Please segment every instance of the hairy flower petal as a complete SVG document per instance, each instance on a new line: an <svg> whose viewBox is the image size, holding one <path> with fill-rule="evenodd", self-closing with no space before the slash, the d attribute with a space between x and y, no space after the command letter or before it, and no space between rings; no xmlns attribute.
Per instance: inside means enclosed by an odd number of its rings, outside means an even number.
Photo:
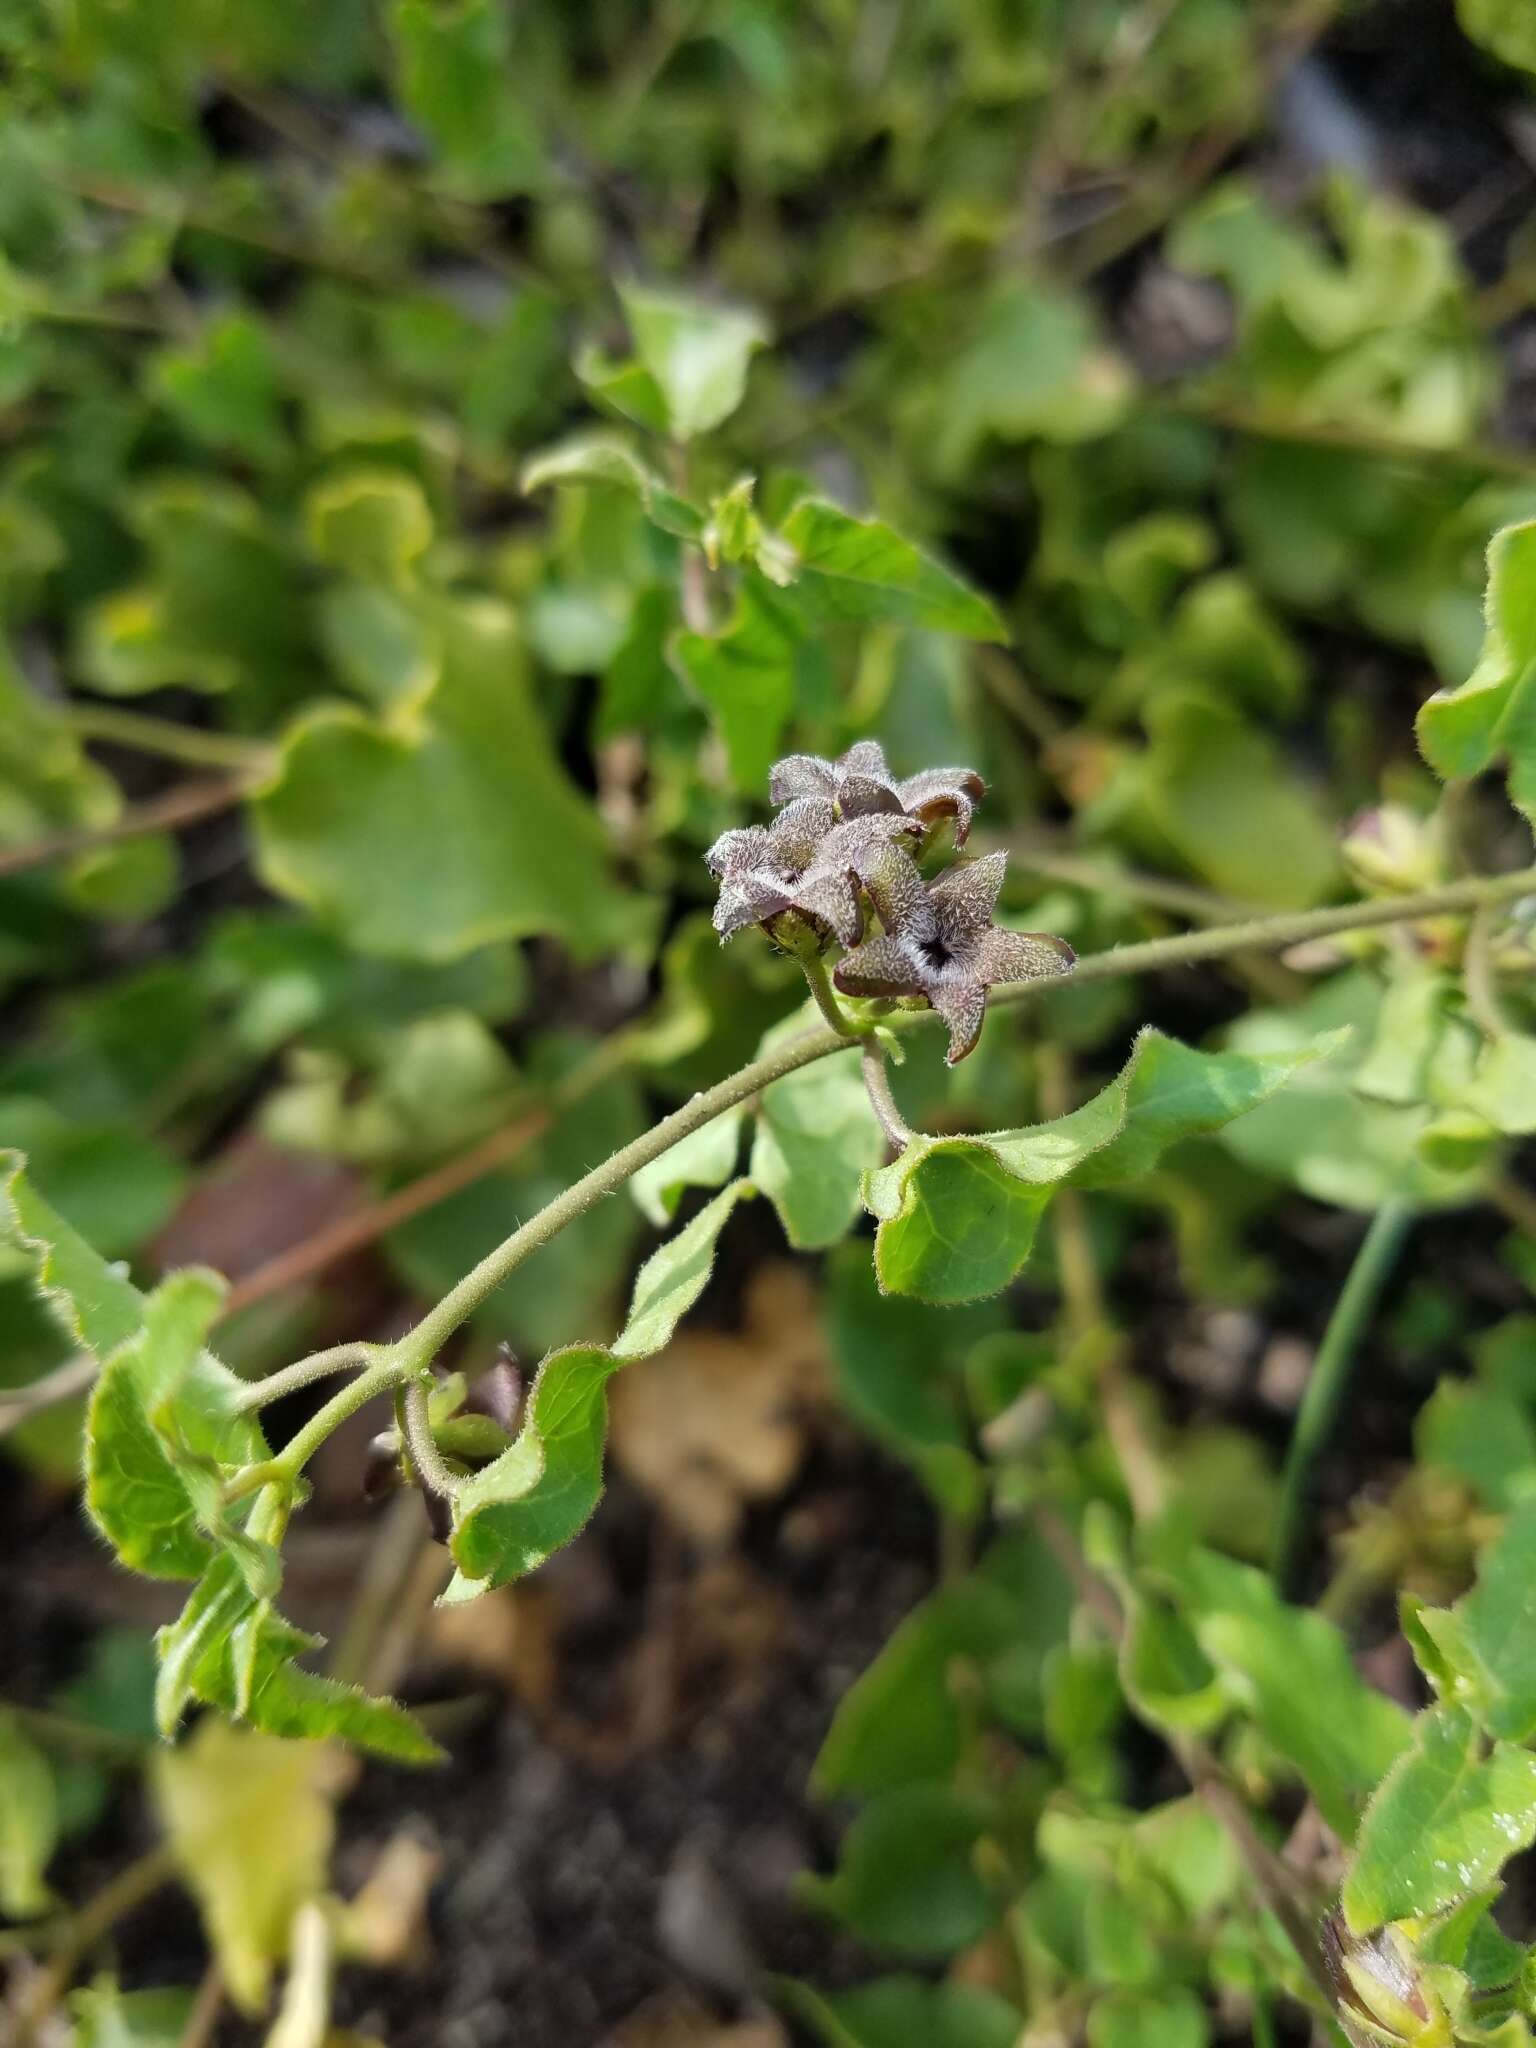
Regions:
<svg viewBox="0 0 1536 2048"><path fill-rule="evenodd" d="M833 978L838 990L855 997L892 998L927 994L926 977L922 977L920 965L915 965L909 948L899 940L888 935L880 935L868 940L848 953L834 968Z"/></svg>
<svg viewBox="0 0 1536 2048"><path fill-rule="evenodd" d="M980 980L963 975L946 975L936 979L927 992L932 1006L944 1020L950 1034L945 1063L953 1066L975 1049L983 1023L986 1006L986 991Z"/></svg>
<svg viewBox="0 0 1536 2048"><path fill-rule="evenodd" d="M983 936L977 954L977 966L982 980L987 986L1051 977L1069 972L1076 963L1076 951L1065 941L1047 933L1023 932L994 928Z"/></svg>

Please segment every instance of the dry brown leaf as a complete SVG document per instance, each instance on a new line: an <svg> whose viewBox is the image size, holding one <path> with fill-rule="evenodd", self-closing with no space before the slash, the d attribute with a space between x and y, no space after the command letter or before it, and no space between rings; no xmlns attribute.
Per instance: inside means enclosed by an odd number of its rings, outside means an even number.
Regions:
<svg viewBox="0 0 1536 2048"><path fill-rule="evenodd" d="M543 1713L552 1706L559 1681L553 1605L546 1588L531 1584L496 1588L471 1604L434 1607L428 1624L426 1646L432 1656L490 1678L535 1713Z"/></svg>
<svg viewBox="0 0 1536 2048"><path fill-rule="evenodd" d="M423 1947L426 1909L431 1888L441 1865L441 1854L408 1830L401 1830L385 1845L366 1881L344 1910L341 1940L346 1952L380 1968L399 1968L415 1959Z"/></svg>
<svg viewBox="0 0 1536 2048"><path fill-rule="evenodd" d="M760 1269L749 1288L743 1334L684 1332L658 1357L630 1368L612 1383L611 1440L615 1460L679 1528L707 1546L721 1546L736 1532L746 1503L779 1493L795 1474L804 1448L806 1411L824 1387L824 1350L811 1286L799 1268L777 1264Z"/></svg>
<svg viewBox="0 0 1536 2048"><path fill-rule="evenodd" d="M664 1993L641 2007L607 2036L601 2048L788 2048L789 2036L782 2024L771 2015L735 2022L723 2022L688 1994Z"/></svg>

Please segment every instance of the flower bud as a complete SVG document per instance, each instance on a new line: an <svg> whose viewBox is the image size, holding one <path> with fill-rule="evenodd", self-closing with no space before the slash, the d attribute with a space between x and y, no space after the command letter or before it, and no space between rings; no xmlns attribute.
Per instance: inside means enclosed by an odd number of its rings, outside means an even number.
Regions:
<svg viewBox="0 0 1536 2048"><path fill-rule="evenodd" d="M1440 833L1434 821L1398 804L1386 803L1357 815L1340 848L1351 871L1365 889L1395 892L1415 892L1433 887L1444 878Z"/></svg>
<svg viewBox="0 0 1536 2048"><path fill-rule="evenodd" d="M1388 1925L1358 1939L1350 1934L1341 1913L1330 1913L1321 1926L1321 1948L1334 1987L1339 2023L1355 2048L1450 2048L1453 2033L1445 2009L1422 1967L1413 1945L1397 1927Z"/></svg>

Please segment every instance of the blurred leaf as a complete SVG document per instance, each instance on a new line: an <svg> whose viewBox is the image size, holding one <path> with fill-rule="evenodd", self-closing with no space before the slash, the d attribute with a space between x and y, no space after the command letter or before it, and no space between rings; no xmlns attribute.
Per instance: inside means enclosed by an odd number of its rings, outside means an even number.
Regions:
<svg viewBox="0 0 1536 2048"><path fill-rule="evenodd" d="M36 1746L17 1717L0 1706L0 1912L15 1920L29 1920L44 1914L53 1902L44 1877L58 1838L58 1813L53 1774L46 1757Z"/></svg>
<svg viewBox="0 0 1536 2048"><path fill-rule="evenodd" d="M1343 1905L1350 1927L1358 1936L1393 1920L1437 1913L1486 1885L1512 1856L1536 1839L1536 1758L1505 1741L1483 1749L1472 1716L1460 1708L1442 1705L1419 1716L1414 1746L1402 1755L1382 1783L1364 1818L1343 1889Z"/></svg>
<svg viewBox="0 0 1536 2048"><path fill-rule="evenodd" d="M997 1917L997 1901L975 1868L974 1851L984 1824L980 1811L946 1787L919 1785L885 1793L865 1807L844 1836L838 1868L832 1877L803 1876L797 1894L808 1905L840 1921L860 1939L883 1951L913 1958L950 1956L978 1939Z"/></svg>
<svg viewBox="0 0 1536 2048"><path fill-rule="evenodd" d="M401 104L432 142L443 185L464 199L485 200L540 190L546 182L545 142L533 115L534 100L514 82L511 18L494 0L392 0L391 25L398 56Z"/></svg>
<svg viewBox="0 0 1536 2048"><path fill-rule="evenodd" d="M736 1166L740 1147L744 1110L739 1106L711 1120L631 1178L628 1190L649 1222L663 1228L675 1215L683 1193L690 1187L718 1188L731 1178ZM753 1178L765 1191L771 1193L754 1164Z"/></svg>
<svg viewBox="0 0 1536 2048"><path fill-rule="evenodd" d="M863 1427L914 1468L931 1494L952 1514L968 1517L975 1513L981 1494L981 1476L974 1454L959 1367L969 1346L998 1327L1002 1311L982 1303L943 1311L880 1291L865 1244L855 1241L829 1260L826 1306L828 1340L840 1396Z"/></svg>
<svg viewBox="0 0 1536 2048"><path fill-rule="evenodd" d="M1457 0L1456 13L1464 33L1510 67L1536 74L1536 23L1520 0Z"/></svg>
<svg viewBox="0 0 1536 2048"><path fill-rule="evenodd" d="M865 1176L865 1202L878 1219L877 1262L883 1288L936 1303L966 1301L1000 1290L1029 1259L1038 1223L1057 1185L1102 1186L1133 1180L1148 1171L1167 1147L1198 1132L1214 1131L1282 1088L1297 1067L1330 1055L1335 1046L1326 1039L1277 1057L1199 1053L1148 1028L1143 1030L1119 1078L1078 1109L1045 1125L973 1139L919 1139L895 1164Z"/></svg>
<svg viewBox="0 0 1536 2048"><path fill-rule="evenodd" d="M1437 691L1421 708L1416 729L1428 763L1444 778L1465 778L1482 772L1501 756L1507 762L1511 798L1527 816L1536 815L1536 712L1531 688L1536 674L1536 520L1502 529L1489 544L1485 631L1481 656L1471 676L1459 688Z"/></svg>
<svg viewBox="0 0 1536 2048"><path fill-rule="evenodd" d="M1409 1723L1402 1709L1359 1677L1342 1636L1322 1615L1284 1603L1266 1573L1197 1548L1164 1568L1204 1655L1226 1683L1231 1695L1302 1777L1326 1821L1343 1840L1349 1840L1367 1798L1408 1741Z"/></svg>
<svg viewBox="0 0 1536 2048"><path fill-rule="evenodd" d="M785 2001L827 2048L930 2048L1014 2048L1023 2022L1020 2012L995 1992L961 1983L931 1983L916 1976L888 1976L841 1993L823 1993L807 1985L780 1979L778 1987Z"/></svg>
<svg viewBox="0 0 1536 2048"><path fill-rule="evenodd" d="M1415 1624L1439 1651L1439 1668L1429 1674L1450 1702L1468 1711L1491 1736L1526 1744L1536 1732L1536 1501L1528 1494L1514 1501L1502 1530L1480 1557L1475 1587L1450 1610L1419 1607Z"/></svg>
<svg viewBox="0 0 1536 2048"><path fill-rule="evenodd" d="M26 1155L29 1177L91 1245L110 1258L139 1249L167 1220L187 1187L187 1171L166 1149L122 1123L77 1122L40 1098L7 1097L0 1101L0 1128L9 1142Z"/></svg>
<svg viewBox="0 0 1536 2048"><path fill-rule="evenodd" d="M1141 786L1155 824L1183 859L1212 886L1239 899L1278 908L1311 906L1339 879L1336 836L1311 794L1287 773L1272 744L1233 707L1193 688L1157 696L1146 712L1151 741Z"/></svg>
<svg viewBox="0 0 1536 2048"><path fill-rule="evenodd" d="M846 1234L859 1214L861 1177L883 1159L885 1141L863 1085L857 1050L803 1068L770 1085L760 1097L749 1171L754 1182L777 1210L790 1245L800 1250L824 1249ZM764 1038L763 1052L806 1029L806 1017L798 1011Z"/></svg>
<svg viewBox="0 0 1536 2048"><path fill-rule="evenodd" d="M704 519L696 507L670 490L625 442L613 436L596 434L578 437L534 456L525 466L519 479L524 492L530 495L552 484L580 484L615 487L635 495L656 527L683 540L697 543L702 538Z"/></svg>
<svg viewBox="0 0 1536 2048"><path fill-rule="evenodd" d="M981 641L1007 641L1009 632L990 601L879 519L855 517L824 498L805 498L795 505L784 522L779 536L795 551L796 563L791 590L813 615L834 619L879 620L964 635Z"/></svg>
<svg viewBox="0 0 1536 2048"><path fill-rule="evenodd" d="M261 868L273 889L310 905L363 952L441 963L497 939L535 931L554 932L587 958L635 934L638 912L609 879L601 829L594 813L568 783L530 701L511 621L497 605L464 603L442 608L444 670L419 711L377 721L350 709L316 709L297 722L285 739L280 772L255 803Z"/></svg>
<svg viewBox="0 0 1536 2048"><path fill-rule="evenodd" d="M1501 1389L1443 1378L1414 1421L1414 1449L1417 1460L1428 1468L1450 1474L1463 1482L1489 1508L1497 1511L1510 1507L1536 1471L1536 1429L1527 1406Z"/></svg>
<svg viewBox="0 0 1536 2048"><path fill-rule="evenodd" d="M179 2048L194 2004L195 1992L178 1987L124 1991L108 1980L73 1992L70 2004L76 2027L73 2048Z"/></svg>
<svg viewBox="0 0 1536 2048"><path fill-rule="evenodd" d="M798 703L815 694L827 657L815 638L804 631L787 600L758 576L750 573L742 581L735 611L723 631L713 635L684 630L674 638L671 655L681 674L714 715L724 741L733 781L739 789L756 791L763 786Z"/></svg>
<svg viewBox="0 0 1536 2048"><path fill-rule="evenodd" d="M311 545L320 560L364 582L396 587L408 582L412 567L431 545L434 520L419 481L403 472L355 467L330 476L312 488L305 501L305 522Z"/></svg>
<svg viewBox="0 0 1536 2048"><path fill-rule="evenodd" d="M746 309L713 304L681 294L629 284L618 291L639 360L662 396L673 437L685 442L720 425L742 402L750 358L769 338L760 316Z"/></svg>
<svg viewBox="0 0 1536 2048"><path fill-rule="evenodd" d="M1173 1987L1156 1992L1117 1992L1097 2001L1088 2015L1087 2032L1088 2048L1205 2048L1211 2037L1210 2024L1198 1998L1188 1989Z"/></svg>
<svg viewBox="0 0 1536 2048"><path fill-rule="evenodd" d="M540 1365L517 1441L507 1452L467 1480L454 1501L453 1554L460 1570L448 1597L467 1598L529 1572L580 1531L601 1498L607 1379L625 1364L659 1351L708 1283L718 1236L738 1202L756 1193L749 1181L737 1180L724 1189L639 1269L625 1327L609 1349L590 1344L552 1353Z"/></svg>
<svg viewBox="0 0 1536 2048"><path fill-rule="evenodd" d="M325 1889L333 1838L336 1759L319 1744L284 1741L232 1727L211 1716L179 1747L157 1753L154 1780L158 1808L181 1872L195 1895L232 2000L253 2017L264 2007L273 1968L286 1960L294 1914Z"/></svg>

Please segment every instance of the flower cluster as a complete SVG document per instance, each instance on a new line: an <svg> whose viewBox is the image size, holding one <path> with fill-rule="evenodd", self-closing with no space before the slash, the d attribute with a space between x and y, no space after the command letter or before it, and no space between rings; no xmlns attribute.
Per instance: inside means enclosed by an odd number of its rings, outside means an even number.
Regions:
<svg viewBox="0 0 1536 2048"><path fill-rule="evenodd" d="M771 771L770 794L779 811L771 826L728 831L710 848L705 860L721 885L713 922L723 941L754 922L783 940L794 926L819 948L833 937L847 950L834 968L833 982L846 995L889 1000L924 1000L943 1017L949 1032L948 1061L953 1064L974 1049L983 1021L988 987L1065 973L1076 962L1071 947L1053 935L1015 932L995 925L994 912L1007 861L1002 852L953 867L925 883L915 859L941 822L952 821L954 844L963 845L985 785L970 769L942 768L899 780L891 775L879 744L865 740L834 762L807 755L789 756ZM881 929L866 935L871 912Z"/></svg>

